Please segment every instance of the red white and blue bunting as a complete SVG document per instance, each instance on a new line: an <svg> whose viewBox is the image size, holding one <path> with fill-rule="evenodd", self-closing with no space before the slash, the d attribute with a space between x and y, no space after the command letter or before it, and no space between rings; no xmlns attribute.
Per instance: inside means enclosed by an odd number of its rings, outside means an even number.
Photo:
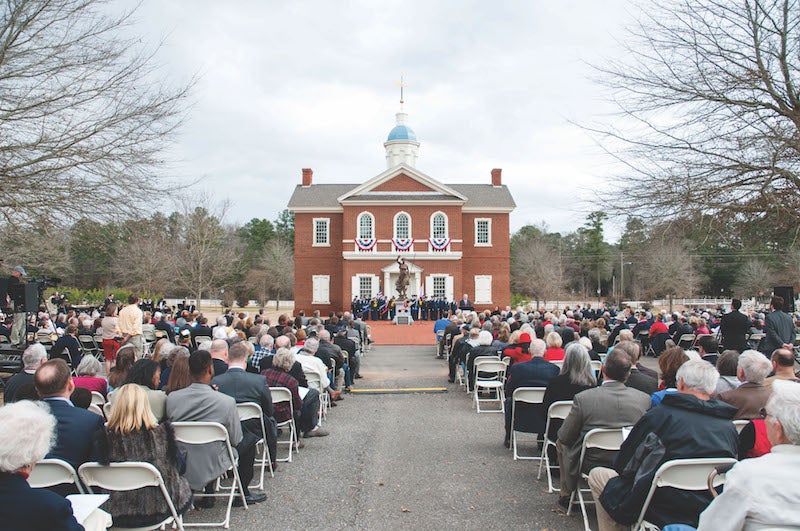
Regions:
<svg viewBox="0 0 800 531"><path fill-rule="evenodd" d="M435 251L445 251L451 242L450 238L429 238L429 242Z"/></svg>
<svg viewBox="0 0 800 531"><path fill-rule="evenodd" d="M392 240L394 245L397 250L402 251L407 251L411 249L413 245L414 241L412 238L396 238Z"/></svg>
<svg viewBox="0 0 800 531"><path fill-rule="evenodd" d="M357 246L360 251L368 251L372 250L375 246L377 242L377 240L373 238L368 238L364 239L360 238L355 238L355 242Z"/></svg>

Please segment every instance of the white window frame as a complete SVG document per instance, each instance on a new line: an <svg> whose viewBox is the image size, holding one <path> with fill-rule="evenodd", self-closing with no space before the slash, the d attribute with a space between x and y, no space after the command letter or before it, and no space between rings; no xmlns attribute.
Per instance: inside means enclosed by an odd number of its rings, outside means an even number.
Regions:
<svg viewBox="0 0 800 531"><path fill-rule="evenodd" d="M492 218L475 218L474 229L474 247L492 247ZM487 222L487 242L479 242L478 236L479 234L478 225L479 227L479 222Z"/></svg>
<svg viewBox="0 0 800 531"><path fill-rule="evenodd" d="M358 289L360 298L371 298L374 293L375 279L375 275L361 274L363 275L357 275L359 285ZM361 283L367 279L369 280L369 292L366 296L362 295L361 288L362 288Z"/></svg>
<svg viewBox="0 0 800 531"><path fill-rule="evenodd" d="M365 211L360 213L357 217L357 224L356 228L357 232L357 238L362 239L368 239L366 238L374 239L376 232L375 218L373 214L367 211ZM368 236L362 235L361 230L361 221L364 216L371 218L372 234Z"/></svg>
<svg viewBox="0 0 800 531"><path fill-rule="evenodd" d="M395 214L393 221L393 237L398 239L398 231L397 233L398 226L397 222L399 217L402 215L406 216L408 220L408 238L412 238L412 219L409 213L404 211L400 211Z"/></svg>
<svg viewBox="0 0 800 531"><path fill-rule="evenodd" d="M447 293L447 275L442 275L437 274L431 275L432 279L431 287L432 285L432 290L431 297L446 297ZM436 294L436 287L437 279L441 281L443 285L441 294Z"/></svg>
<svg viewBox="0 0 800 531"><path fill-rule="evenodd" d="M312 304L330 304L330 275L312 275ZM327 288L328 300L315 300L317 290L316 289L317 281L323 281L327 282Z"/></svg>
<svg viewBox="0 0 800 531"><path fill-rule="evenodd" d="M438 211L432 214L430 218L430 237L433 238L435 237L434 232L434 220L437 215L443 216L444 220L444 229L445 233L443 237L445 238L449 238L449 220L447 215L444 212Z"/></svg>
<svg viewBox="0 0 800 531"><path fill-rule="evenodd" d="M312 228L313 234L313 240L312 247L330 247L330 218L313 218L313 224ZM325 242L323 243L317 241L317 222L324 222L326 230L325 237Z"/></svg>

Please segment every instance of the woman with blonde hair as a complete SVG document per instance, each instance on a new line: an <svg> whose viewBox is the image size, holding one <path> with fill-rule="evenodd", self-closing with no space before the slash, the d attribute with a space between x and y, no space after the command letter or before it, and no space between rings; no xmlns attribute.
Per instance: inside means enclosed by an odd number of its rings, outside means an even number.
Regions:
<svg viewBox="0 0 800 531"><path fill-rule="evenodd" d="M113 462L144 461L152 464L160 471L177 513L181 515L189 508L192 498L189 484L180 471L185 465L177 447L173 429L167 420L159 424L150 408L146 392L141 386L134 384L125 384L115 392L115 402L104 432L100 432L98 443L101 465ZM171 512L159 487L145 487L137 490L110 493L110 497L104 505L104 510L111 513L115 526L128 527L143 527L157 524L170 516Z"/></svg>

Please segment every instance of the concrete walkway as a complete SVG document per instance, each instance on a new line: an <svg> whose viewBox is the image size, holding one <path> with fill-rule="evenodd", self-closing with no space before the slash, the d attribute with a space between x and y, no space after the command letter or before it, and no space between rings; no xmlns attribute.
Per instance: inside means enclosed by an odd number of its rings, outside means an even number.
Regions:
<svg viewBox="0 0 800 531"><path fill-rule="evenodd" d="M447 382L446 362L434 359L434 347L375 346L362 362L362 379L357 381L356 389L446 387L446 393L370 394L351 394L334 409L325 425L331 432L330 437L306 440L306 446L292 463L281 463L275 478L267 479L268 500L246 510L234 508L231 529L257 530L264 529L489 529L582 530L581 516L566 517L556 510L557 494L546 494L546 481L535 481L536 463L529 461L513 461L510 451L503 447L503 422L501 413L477 415L467 394ZM221 510L217 507L201 516L221 516ZM196 520L199 513L193 513L186 521Z"/></svg>

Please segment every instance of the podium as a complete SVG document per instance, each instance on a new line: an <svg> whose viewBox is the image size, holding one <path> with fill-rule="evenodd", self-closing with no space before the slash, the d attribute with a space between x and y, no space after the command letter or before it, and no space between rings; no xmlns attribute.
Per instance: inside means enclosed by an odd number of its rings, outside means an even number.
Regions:
<svg viewBox="0 0 800 531"><path fill-rule="evenodd" d="M393 324L402 325L409 325L413 324L413 319L410 312L409 308L405 307L397 308L395 317L393 320Z"/></svg>

